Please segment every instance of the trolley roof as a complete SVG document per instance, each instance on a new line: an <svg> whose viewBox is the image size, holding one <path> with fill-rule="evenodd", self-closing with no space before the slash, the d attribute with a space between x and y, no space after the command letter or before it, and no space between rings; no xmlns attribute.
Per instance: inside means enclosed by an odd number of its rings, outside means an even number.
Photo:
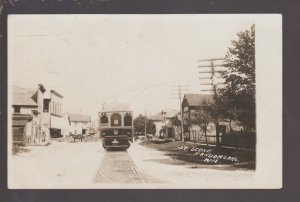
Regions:
<svg viewBox="0 0 300 202"><path fill-rule="evenodd" d="M128 103L122 103L116 102L114 103L107 103L103 104L103 108L99 111L102 112L132 112L132 110L130 108Z"/></svg>

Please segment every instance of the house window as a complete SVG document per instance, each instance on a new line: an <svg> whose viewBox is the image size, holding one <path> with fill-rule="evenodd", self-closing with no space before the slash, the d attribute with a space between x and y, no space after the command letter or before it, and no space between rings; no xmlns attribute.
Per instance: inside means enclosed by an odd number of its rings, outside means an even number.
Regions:
<svg viewBox="0 0 300 202"><path fill-rule="evenodd" d="M49 101L45 100L44 99L43 112L49 112Z"/></svg>
<svg viewBox="0 0 300 202"><path fill-rule="evenodd" d="M57 104L57 115L60 115L60 104Z"/></svg>
<svg viewBox="0 0 300 202"><path fill-rule="evenodd" d="M52 104L51 113L54 113L54 102L52 100L52 103L51 106Z"/></svg>
<svg viewBox="0 0 300 202"><path fill-rule="evenodd" d="M15 106L14 109L14 113L20 113L20 107L19 106Z"/></svg>

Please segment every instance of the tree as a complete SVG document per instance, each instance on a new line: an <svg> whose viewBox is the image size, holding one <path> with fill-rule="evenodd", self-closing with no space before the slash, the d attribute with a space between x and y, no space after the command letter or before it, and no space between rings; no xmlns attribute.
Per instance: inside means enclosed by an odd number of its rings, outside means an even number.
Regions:
<svg viewBox="0 0 300 202"><path fill-rule="evenodd" d="M144 134L145 132L145 122L146 124L146 133L149 134L155 134L156 130L155 124L154 124L152 120L147 119L146 117L141 114L139 116L134 119L134 131L139 133L140 134Z"/></svg>
<svg viewBox="0 0 300 202"><path fill-rule="evenodd" d="M233 120L237 120L241 122L245 130L254 129L255 131L255 115L256 117L255 108L255 27L253 24L250 29L242 32L238 32L238 40L232 40L232 47L229 48L225 58L225 62L228 69L222 74L225 79L225 87L219 91L219 98L221 101L223 106L222 113L224 117Z"/></svg>
<svg viewBox="0 0 300 202"><path fill-rule="evenodd" d="M196 110L191 113L190 119L190 123L198 125L204 132L206 144L208 145L207 132L207 130L208 124L212 122L213 121L212 110L212 103L209 102L205 100L203 100L200 105L196 108Z"/></svg>

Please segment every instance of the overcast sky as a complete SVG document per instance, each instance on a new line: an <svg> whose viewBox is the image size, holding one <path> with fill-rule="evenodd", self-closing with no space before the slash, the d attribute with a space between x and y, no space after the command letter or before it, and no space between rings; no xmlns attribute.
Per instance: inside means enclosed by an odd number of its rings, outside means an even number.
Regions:
<svg viewBox="0 0 300 202"><path fill-rule="evenodd" d="M86 113L95 117L102 104L114 101L129 102L131 107L135 114L144 113L153 114L167 108L179 109L179 99L173 99L173 85L182 84L186 85L190 93L201 93L198 70L199 60L214 57L224 57L227 50L233 40L237 39L237 32L247 30L256 21L249 15L10 15L8 21L8 58L9 84L32 88L36 87L38 83L43 83L47 90L53 89L64 95L63 110L70 113Z"/></svg>

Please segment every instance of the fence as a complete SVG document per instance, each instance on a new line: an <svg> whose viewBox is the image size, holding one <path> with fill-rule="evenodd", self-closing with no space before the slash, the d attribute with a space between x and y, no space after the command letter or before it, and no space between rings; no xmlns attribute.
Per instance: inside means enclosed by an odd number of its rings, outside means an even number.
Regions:
<svg viewBox="0 0 300 202"><path fill-rule="evenodd" d="M224 134L219 136L219 140L221 145L224 146L234 147L241 148L245 148L253 150L255 150L256 146L256 134L254 133L247 133L247 134L240 132L241 133L228 134ZM206 143L206 139L204 132L200 131L191 131L189 138L189 141L193 142ZM215 133L209 133L206 135L207 137L207 143L210 144L216 144L217 142L217 138Z"/></svg>

